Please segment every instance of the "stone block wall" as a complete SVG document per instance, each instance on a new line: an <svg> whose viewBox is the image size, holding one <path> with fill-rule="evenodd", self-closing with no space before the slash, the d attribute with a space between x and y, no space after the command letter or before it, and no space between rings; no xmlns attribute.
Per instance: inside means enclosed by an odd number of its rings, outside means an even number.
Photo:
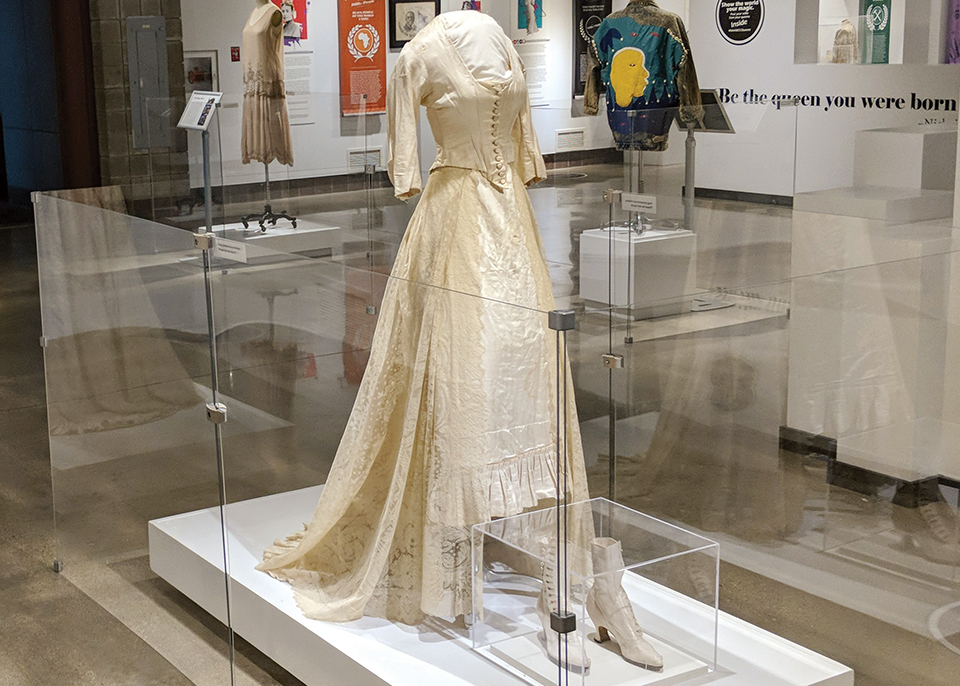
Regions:
<svg viewBox="0 0 960 686"><path fill-rule="evenodd" d="M102 181L103 185L118 185L122 187L131 212L139 216L158 219L179 202L190 196L186 133L174 128L185 104L184 71L180 0L90 0L91 26ZM160 16L165 17L170 98L170 125L173 133L171 146L137 150L133 145L126 33L126 19L133 16Z"/></svg>

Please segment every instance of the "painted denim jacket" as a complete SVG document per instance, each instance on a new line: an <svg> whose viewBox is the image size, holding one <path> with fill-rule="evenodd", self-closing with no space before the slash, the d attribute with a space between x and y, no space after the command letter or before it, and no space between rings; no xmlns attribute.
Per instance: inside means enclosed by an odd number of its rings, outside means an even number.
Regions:
<svg viewBox="0 0 960 686"><path fill-rule="evenodd" d="M593 36L593 47L589 59L584 105L585 113L593 115L597 114L600 94L605 92L609 124L618 149L660 151L667 148L669 130L675 117L679 116L681 125L702 119L703 114L698 82L686 32L681 19L674 14L660 9L653 0L632 0L624 10L610 14L599 26Z"/></svg>

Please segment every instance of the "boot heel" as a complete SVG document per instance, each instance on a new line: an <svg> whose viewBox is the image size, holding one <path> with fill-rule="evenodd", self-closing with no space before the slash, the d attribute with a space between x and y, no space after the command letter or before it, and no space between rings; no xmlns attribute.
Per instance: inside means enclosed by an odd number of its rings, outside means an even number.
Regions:
<svg viewBox="0 0 960 686"><path fill-rule="evenodd" d="M597 636L596 643L602 643L606 642L610 640L610 636L608 631L606 627L602 626L597 626Z"/></svg>

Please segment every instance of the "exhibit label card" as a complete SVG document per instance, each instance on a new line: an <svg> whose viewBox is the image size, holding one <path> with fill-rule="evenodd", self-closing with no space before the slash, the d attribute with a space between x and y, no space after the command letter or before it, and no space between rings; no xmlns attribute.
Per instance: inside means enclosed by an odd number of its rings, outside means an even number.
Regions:
<svg viewBox="0 0 960 686"><path fill-rule="evenodd" d="M622 193L622 210L629 212L636 212L648 214L657 214L657 196L653 195L644 195L640 194Z"/></svg>
<svg viewBox="0 0 960 686"><path fill-rule="evenodd" d="M213 91L193 91L178 124L178 128L190 130L206 131L209 127L215 109L222 97L222 93Z"/></svg>
<svg viewBox="0 0 960 686"><path fill-rule="evenodd" d="M246 245L241 242L223 238L218 236L214 239L213 252L214 257L220 258L236 262L248 263Z"/></svg>

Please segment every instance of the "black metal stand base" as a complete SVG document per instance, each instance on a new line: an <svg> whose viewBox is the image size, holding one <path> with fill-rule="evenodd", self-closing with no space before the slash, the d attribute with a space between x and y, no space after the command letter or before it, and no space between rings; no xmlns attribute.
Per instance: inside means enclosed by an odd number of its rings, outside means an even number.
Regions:
<svg viewBox="0 0 960 686"><path fill-rule="evenodd" d="M297 228L297 219L284 211L273 212L271 204L266 204L262 213L255 213L242 217L241 221L245 229L248 229L251 221L256 220L262 232L267 230L267 224L275 226L280 219L285 219L291 222L293 228Z"/></svg>

